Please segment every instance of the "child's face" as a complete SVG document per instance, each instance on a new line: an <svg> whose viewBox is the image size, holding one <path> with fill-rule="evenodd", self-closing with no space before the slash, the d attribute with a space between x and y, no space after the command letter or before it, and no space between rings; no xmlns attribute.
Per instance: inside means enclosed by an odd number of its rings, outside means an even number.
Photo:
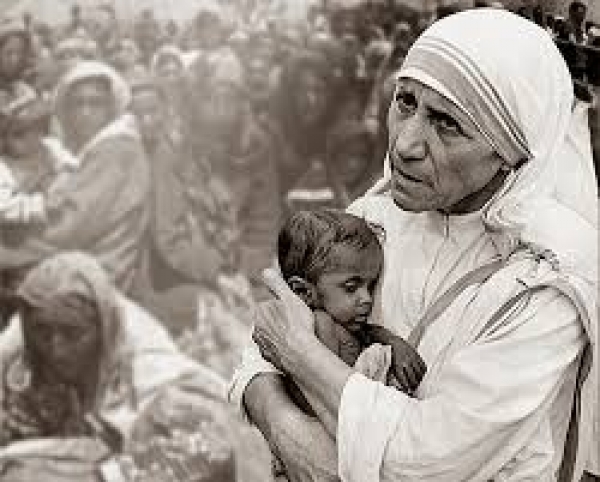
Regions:
<svg viewBox="0 0 600 482"><path fill-rule="evenodd" d="M373 306L373 296L375 288L382 266L382 258L381 249L377 244L360 251L352 247L342 246L334 249L339 266L333 271L327 272L320 276L316 284L317 295L319 300L317 304L319 308L324 310L337 322L352 330L367 322Z"/></svg>
<svg viewBox="0 0 600 482"><path fill-rule="evenodd" d="M19 159L31 158L37 156L42 148L42 144L41 141L45 134L38 129L32 128L19 128L10 131L6 137L6 141L5 147L10 156Z"/></svg>

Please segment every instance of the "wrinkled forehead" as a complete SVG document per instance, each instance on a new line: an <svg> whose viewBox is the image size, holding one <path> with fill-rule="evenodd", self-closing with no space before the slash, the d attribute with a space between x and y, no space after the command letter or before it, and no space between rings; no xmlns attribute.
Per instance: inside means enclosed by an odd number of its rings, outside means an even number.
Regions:
<svg viewBox="0 0 600 482"><path fill-rule="evenodd" d="M557 143L558 136L548 132L562 132L571 115L572 99L572 80L563 58L549 35L537 25L508 11L480 8L451 15L435 23L420 36L410 49L398 76L416 79L432 88L454 103L471 119L494 150L509 164L514 166Z"/></svg>
<svg viewBox="0 0 600 482"><path fill-rule="evenodd" d="M456 120L473 128L476 128L470 119L468 114L460 104L454 95L442 84L433 78L428 78L422 72L412 77L409 75L398 75L395 80L395 93L409 92L418 98L426 98L428 106L437 110L448 114Z"/></svg>

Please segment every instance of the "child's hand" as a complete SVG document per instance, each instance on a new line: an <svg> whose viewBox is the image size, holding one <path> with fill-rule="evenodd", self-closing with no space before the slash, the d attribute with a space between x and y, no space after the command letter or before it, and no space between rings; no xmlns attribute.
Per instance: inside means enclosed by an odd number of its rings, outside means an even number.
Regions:
<svg viewBox="0 0 600 482"><path fill-rule="evenodd" d="M390 383L402 391L411 394L418 386L426 373L427 368L424 362L418 353L413 347L400 337L393 334L388 330L380 326L373 325L369 325L369 334L372 341L392 346L392 368L391 372Z"/></svg>
<svg viewBox="0 0 600 482"><path fill-rule="evenodd" d="M318 339L330 350L342 359L349 367L354 365L361 352L361 345L359 340L354 336L343 326L335 322L329 314L320 310L315 310L314 314L315 320L315 333Z"/></svg>

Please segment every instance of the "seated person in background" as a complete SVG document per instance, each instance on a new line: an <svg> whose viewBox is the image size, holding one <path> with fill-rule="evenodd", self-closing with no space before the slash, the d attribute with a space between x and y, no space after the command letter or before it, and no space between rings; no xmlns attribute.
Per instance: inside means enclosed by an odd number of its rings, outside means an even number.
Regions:
<svg viewBox="0 0 600 482"><path fill-rule="evenodd" d="M365 371L368 376L389 382L409 394L416 389L426 370L425 365L418 354L407 342L380 326L372 324L373 295L383 266L383 252L376 234L366 221L343 211L324 209L313 211L300 211L291 216L285 224L278 237L278 260L283 277L291 289L314 311L316 335L320 341L349 365ZM410 366L408 372L393 367ZM362 351L370 346L371 356ZM302 399L296 399L302 407ZM381 345L390 345L382 349Z"/></svg>
<svg viewBox="0 0 600 482"><path fill-rule="evenodd" d="M74 461L82 450L92 472L100 461L132 450L141 443L149 443L157 433L170 438L183 422L190 434L201 434L206 437L208 450L197 454L201 458L208 454L216 457L209 465L214 470L231 470L231 453L225 436L214 440L215 430L211 425L223 420L224 413L221 401L224 387L221 378L179 353L165 331L144 311L120 294L98 263L91 257L82 253L66 252L46 260L29 272L17 292L18 313L0 339L1 390L0 395L0 463L18 458L20 463L7 466L9 480L42 480L35 461L40 457L47 461L47 467L54 467L66 453L64 464ZM64 480L91 480L73 476ZM29 479L19 471L30 470ZM228 476L217 480L234 480Z"/></svg>
<svg viewBox="0 0 600 482"><path fill-rule="evenodd" d="M10 234L15 235L17 229L45 222L52 204L47 194L53 180L59 175L75 168L78 161L61 144L57 139L49 137L52 110L48 103L36 97L26 96L7 106L4 110L5 117L0 133L3 142L5 155L0 159L0 225L11 228ZM9 234L8 230L2 240L6 242Z"/></svg>
<svg viewBox="0 0 600 482"><path fill-rule="evenodd" d="M26 271L42 260L62 251L84 251L95 256L121 290L128 293L132 286L143 250L149 217L150 174L135 120L127 111L130 98L129 87L114 69L102 63L87 61L78 64L63 77L57 87L54 100L54 109L64 144L79 159L79 167L68 176L59 176L52 184L51 195L54 199L56 214L48 218L44 228L25 237L17 244L8 246L0 243L0 270Z"/></svg>
<svg viewBox="0 0 600 482"><path fill-rule="evenodd" d="M199 296L218 291L222 280L236 273L237 245L237 223L230 194L220 179L215 177L201 159L193 158L171 132L172 127L167 113L168 101L163 88L151 76L140 76L131 84L133 94L131 108L136 117L149 163L151 176L151 207L147 249L138 269L133 297L165 323L173 335L181 335L183 331L195 328L198 322Z"/></svg>

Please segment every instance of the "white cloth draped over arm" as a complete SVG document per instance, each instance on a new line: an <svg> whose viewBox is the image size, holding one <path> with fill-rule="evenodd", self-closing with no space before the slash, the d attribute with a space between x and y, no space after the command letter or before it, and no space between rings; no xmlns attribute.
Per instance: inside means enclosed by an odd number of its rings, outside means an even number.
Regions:
<svg viewBox="0 0 600 482"><path fill-rule="evenodd" d="M271 364L262 358L259 348L254 342L250 341L242 356L242 361L236 370L229 385L228 390L227 397L230 403L237 407L242 415L246 417L243 401L244 393L248 385L254 377L262 373L281 373Z"/></svg>
<svg viewBox="0 0 600 482"><path fill-rule="evenodd" d="M550 427L552 410L563 382L574 382L576 363L584 342L583 332L575 310L568 299L553 290L546 290L534 296L526 308L494 335L485 335L477 341L459 349L437 371L434 367L424 380L426 393L413 400L401 392L356 374L349 379L344 389L338 416L338 444L339 472L343 482L376 481L450 481L521 480L526 471L532 470L534 480L554 480L553 474L561 458L569 410L568 405L555 412L565 414L560 429L553 433ZM512 473L513 465L518 473Z"/></svg>

